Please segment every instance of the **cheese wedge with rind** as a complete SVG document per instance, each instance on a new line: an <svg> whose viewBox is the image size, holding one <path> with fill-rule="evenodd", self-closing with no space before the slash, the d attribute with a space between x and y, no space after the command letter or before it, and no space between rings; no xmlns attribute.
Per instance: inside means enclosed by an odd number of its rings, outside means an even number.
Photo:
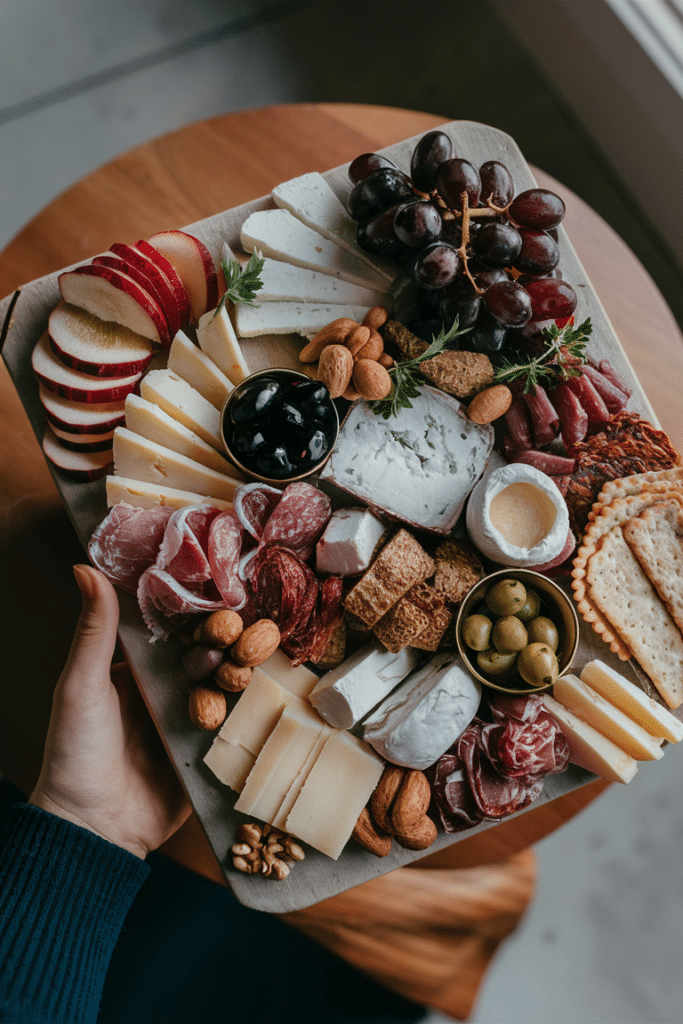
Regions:
<svg viewBox="0 0 683 1024"><path fill-rule="evenodd" d="M609 781L627 784L638 771L638 762L590 725L584 722L563 705L556 701L548 693L542 693L542 697L546 710L557 720L570 746L570 761L575 764Z"/></svg>
<svg viewBox="0 0 683 1024"><path fill-rule="evenodd" d="M221 453L225 450L220 429L220 414L216 408L180 376L172 371L166 369L150 371L140 383L140 394L146 400L157 405L167 413Z"/></svg>
<svg viewBox="0 0 683 1024"><path fill-rule="evenodd" d="M654 738L639 725L586 684L571 673L557 678L553 688L553 698L584 721L599 731L636 760L658 760L664 755L661 746L662 740Z"/></svg>
<svg viewBox="0 0 683 1024"><path fill-rule="evenodd" d="M651 698L636 685L601 661L596 659L585 666L580 674L580 678L604 698L641 726L651 735L675 743L683 739L683 723L670 712Z"/></svg>
<svg viewBox="0 0 683 1024"><path fill-rule="evenodd" d="M168 368L182 378L204 397L213 406L220 411L233 388L233 384L209 356L190 340L182 331L178 331L171 345L168 361Z"/></svg>
<svg viewBox="0 0 683 1024"><path fill-rule="evenodd" d="M179 489L162 486L119 476L107 476L106 481L106 494L108 508L120 502L124 502L138 508L152 508L159 505L177 509L200 504L207 504L222 509L232 508L232 503L200 494Z"/></svg>
<svg viewBox="0 0 683 1024"><path fill-rule="evenodd" d="M250 372L225 306L224 304L218 312L210 311L200 317L197 327L197 336L200 348L222 371L233 385L239 384ZM238 310L242 307L238 305Z"/></svg>
<svg viewBox="0 0 683 1024"><path fill-rule="evenodd" d="M334 320L344 317L360 323L371 307L289 302L266 302L257 307L238 305L236 312L237 331L241 337L252 337L275 334L299 334L310 337Z"/></svg>
<svg viewBox="0 0 683 1024"><path fill-rule="evenodd" d="M158 406L153 404L131 393L127 398L125 406L126 427L136 434L185 456L215 471L229 476L235 471L230 463L214 448Z"/></svg>

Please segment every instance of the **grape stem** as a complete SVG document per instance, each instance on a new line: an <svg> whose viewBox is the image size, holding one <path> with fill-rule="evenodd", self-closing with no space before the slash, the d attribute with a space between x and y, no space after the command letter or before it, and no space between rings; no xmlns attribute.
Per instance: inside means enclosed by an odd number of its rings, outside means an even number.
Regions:
<svg viewBox="0 0 683 1024"><path fill-rule="evenodd" d="M467 249L470 239L470 220L471 212L469 206L469 197L467 191L461 192L462 208L462 225L461 244L458 253L463 263L464 272L474 288L477 295L483 294L483 292L476 283L469 270Z"/></svg>

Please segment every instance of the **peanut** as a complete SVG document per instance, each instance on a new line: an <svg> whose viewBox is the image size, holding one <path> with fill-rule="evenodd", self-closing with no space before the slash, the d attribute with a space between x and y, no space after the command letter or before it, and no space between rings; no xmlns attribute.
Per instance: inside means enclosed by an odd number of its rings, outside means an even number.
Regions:
<svg viewBox="0 0 683 1024"><path fill-rule="evenodd" d="M327 386L331 399L341 397L351 381L354 363L353 357L348 348L341 344L330 344L322 352L318 366L318 380Z"/></svg>
<svg viewBox="0 0 683 1024"><path fill-rule="evenodd" d="M299 353L299 360L304 363L314 363L319 359L324 348L332 344L342 344L349 332L358 326L357 322L349 318L338 318L320 330Z"/></svg>
<svg viewBox="0 0 683 1024"><path fill-rule="evenodd" d="M467 412L471 421L480 424L489 424L504 414L510 406L512 398L512 393L506 385L501 384L490 387L480 392L470 402Z"/></svg>
<svg viewBox="0 0 683 1024"><path fill-rule="evenodd" d="M245 629L231 649L231 658L237 665L250 667L262 664L275 652L280 642L280 633L276 623L269 619L261 619Z"/></svg>

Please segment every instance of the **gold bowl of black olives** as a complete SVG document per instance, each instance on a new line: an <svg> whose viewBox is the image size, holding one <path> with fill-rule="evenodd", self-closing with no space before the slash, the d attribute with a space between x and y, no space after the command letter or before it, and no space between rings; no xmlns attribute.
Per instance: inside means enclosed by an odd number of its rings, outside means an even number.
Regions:
<svg viewBox="0 0 683 1024"><path fill-rule="evenodd" d="M504 569L488 576L475 585L463 601L456 622L456 637L459 651L469 670L483 684L509 694L525 694L550 689L558 677L569 669L576 654L579 637L578 617L572 601L556 583L539 573L522 569Z"/></svg>

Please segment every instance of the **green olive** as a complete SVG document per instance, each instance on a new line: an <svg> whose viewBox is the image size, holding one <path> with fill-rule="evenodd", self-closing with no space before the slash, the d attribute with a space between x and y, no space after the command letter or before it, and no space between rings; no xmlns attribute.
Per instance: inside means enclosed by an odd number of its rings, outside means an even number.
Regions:
<svg viewBox="0 0 683 1024"><path fill-rule="evenodd" d="M522 609L515 614L524 622L528 622L539 615L541 604L539 596L535 591L527 589L527 599Z"/></svg>
<svg viewBox="0 0 683 1024"><path fill-rule="evenodd" d="M484 651L488 649L490 645L491 632L493 625L491 619L481 614L474 614L467 617L464 621L462 629L462 634L465 644L471 649L475 651Z"/></svg>
<svg viewBox="0 0 683 1024"><path fill-rule="evenodd" d="M546 645L556 652L559 644L559 634L554 622L550 618L543 616L538 616L531 621L528 625L528 633L529 643L538 642Z"/></svg>
<svg viewBox="0 0 683 1024"><path fill-rule="evenodd" d="M514 652L509 652L503 653L491 649L477 654L477 664L481 672L494 676L498 676L510 672L514 667L517 656Z"/></svg>
<svg viewBox="0 0 683 1024"><path fill-rule="evenodd" d="M495 647L499 652L512 652L516 653L524 649L528 643L527 631L523 623L515 615L510 615L498 619L493 627L492 640Z"/></svg>
<svg viewBox="0 0 683 1024"><path fill-rule="evenodd" d="M555 681L559 672L558 662L554 651L544 643L535 642L528 645L517 657L517 669L521 677L532 687L551 686Z"/></svg>
<svg viewBox="0 0 683 1024"><path fill-rule="evenodd" d="M502 579L493 586L486 594L486 602L493 613L497 616L507 616L514 615L525 606L527 594L526 589L520 581L512 579Z"/></svg>

